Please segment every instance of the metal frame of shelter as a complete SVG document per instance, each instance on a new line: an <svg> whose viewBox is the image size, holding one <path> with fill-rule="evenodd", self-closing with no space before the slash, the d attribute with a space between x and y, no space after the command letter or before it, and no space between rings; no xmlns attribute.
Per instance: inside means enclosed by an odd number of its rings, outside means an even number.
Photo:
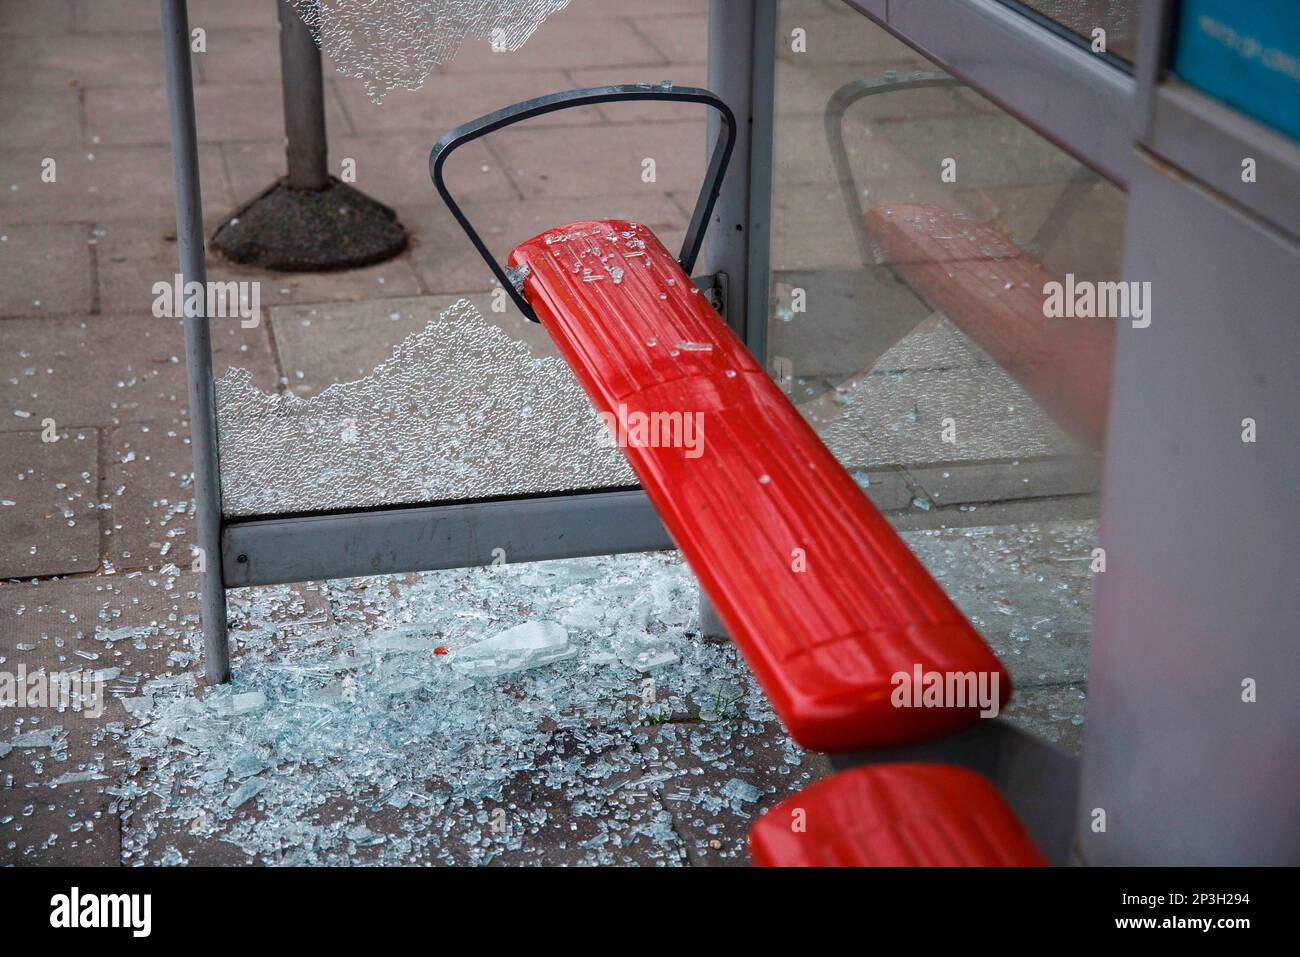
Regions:
<svg viewBox="0 0 1300 957"><path fill-rule="evenodd" d="M989 773L1035 832L1056 834L1050 854L1095 864L1296 863L1296 754L1300 752L1300 706L1288 687L1243 706L1238 682L1292 673L1299 541L1279 512L1295 515L1294 475L1300 474L1300 398L1292 365L1300 353L1300 145L1180 82L1167 70L1176 10L1173 0L1142 0L1138 56L1132 69L1051 24L1019 0L843 0L1128 194L1123 278L1153 283L1157 311L1151 329L1118 329L1102 500L1101 536L1111 570L1097 577L1084 756L1077 761L1003 731L980 727L926 758L960 759ZM671 548L671 542L641 490L627 489L308 514L223 518L209 329L197 310L184 316L206 671L213 682L229 677L224 590L244 586L489 564L495 547L522 561ZM778 0L710 0L707 86L737 115L737 143L696 271L723 280L726 318L761 361L766 354ZM186 0L161 0L181 272L186 283L206 280ZM1236 422L1254 416L1273 441L1243 446ZM1242 157L1257 161L1256 181L1242 183ZM1190 467L1199 470L1195 483L1169 480Z"/></svg>

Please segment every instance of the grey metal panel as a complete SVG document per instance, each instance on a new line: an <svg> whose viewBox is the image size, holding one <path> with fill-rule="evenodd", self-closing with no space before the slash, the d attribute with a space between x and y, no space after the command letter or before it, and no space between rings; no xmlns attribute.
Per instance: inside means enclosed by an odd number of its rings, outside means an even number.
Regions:
<svg viewBox="0 0 1300 957"><path fill-rule="evenodd" d="M636 490L386 509L363 512L253 520L228 524L223 531L222 563L228 587L234 587L483 565L502 560L511 563L674 548L672 541L643 492Z"/></svg>
<svg viewBox="0 0 1300 957"><path fill-rule="evenodd" d="M1300 144L1173 79L1156 88L1152 128L1145 146L1295 238L1300 238ZM1242 182L1242 161L1248 156L1256 161L1256 180L1250 183Z"/></svg>
<svg viewBox="0 0 1300 957"><path fill-rule="evenodd" d="M1295 693L1300 536L1296 534L1300 464L1300 382L1294 367L1300 352L1300 245L1139 152L1128 197L1124 279L1151 282L1152 324L1143 330L1123 322L1118 329L1100 531L1108 568L1097 576L1080 805L1076 820L1079 850L1086 863L1108 865L1247 865L1300 864L1300 700ZM1244 418L1257 420L1257 442L1241 441ZM1256 703L1242 701L1245 679L1259 683ZM1105 811L1105 832L1092 830L1094 808Z"/></svg>
<svg viewBox="0 0 1300 957"><path fill-rule="evenodd" d="M220 562L221 496L209 326L201 297L187 297L184 324L186 346L187 392L191 425L196 546L201 550L203 569L201 580L201 617L204 636L205 676L210 683L225 682L229 676L225 595ZM203 224L186 0L161 0L161 18L164 46L181 281L206 283Z"/></svg>
<svg viewBox="0 0 1300 957"><path fill-rule="evenodd" d="M865 764L900 762L931 762L951 764L978 771L994 784L1051 862L1058 865L1070 864L1074 858L1073 837L1074 811L1078 794L1079 762L1065 751L1002 720L982 721L960 734L897 749L828 756L838 770Z"/></svg>
<svg viewBox="0 0 1300 957"><path fill-rule="evenodd" d="M1048 139L1120 186L1126 185L1131 153L1135 82L1131 76L995 0L931 0L889 3L887 20L872 9L877 3L849 2L950 73L962 79Z"/></svg>

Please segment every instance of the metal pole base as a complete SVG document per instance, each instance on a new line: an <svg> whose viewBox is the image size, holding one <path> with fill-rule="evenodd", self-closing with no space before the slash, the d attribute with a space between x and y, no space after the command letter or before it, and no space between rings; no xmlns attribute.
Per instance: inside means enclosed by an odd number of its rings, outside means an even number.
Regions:
<svg viewBox="0 0 1300 957"><path fill-rule="evenodd" d="M324 271L357 268L382 262L400 254L407 248L408 236L393 210L332 177L323 189L310 191L293 190L282 180L229 216L213 237L213 246L232 261L279 271Z"/></svg>

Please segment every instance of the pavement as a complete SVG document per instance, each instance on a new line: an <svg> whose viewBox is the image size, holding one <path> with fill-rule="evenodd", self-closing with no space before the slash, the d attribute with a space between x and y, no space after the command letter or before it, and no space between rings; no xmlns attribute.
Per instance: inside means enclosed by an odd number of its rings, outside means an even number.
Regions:
<svg viewBox="0 0 1300 957"><path fill-rule="evenodd" d="M396 769L433 757L401 741L380 803L354 779L310 778L320 797L304 807L284 784L308 774L301 750L277 756L261 725L201 704L195 583L188 567L192 482L181 323L152 315L153 284L176 273L177 251L157 3L152 0L0 0L0 580L0 669L80 670L102 676L112 700L98 719L76 710L9 710L0 729L0 863L741 863L751 816L828 770L787 740L735 658L703 648L685 572L671 555L654 559L665 588L646 609L648 627L685 663L676 711L637 712L593 731L591 715L498 715L511 730L481 744L487 766L516 768L488 788L459 782L418 789ZM856 78L929 67L912 51L830 0L795 0L782 5L773 201L771 355L790 394L1014 669L1024 723L1077 751L1084 701L1097 466L1007 375L882 264L861 262L825 141L821 112L834 89ZM354 79L325 72L331 164L354 161L357 187L394 209L411 236L407 251L383 264L330 274L275 273L209 259L209 278L260 282L265 322L213 321L214 372L243 368L256 389L308 397L366 375L430 317L463 296L476 302L486 322L542 360L555 352L514 310L491 311L492 278L428 184L429 146L456 123L548 90L640 80L705 86L705 0L575 0L513 55L474 42L416 91L393 91L377 106ZM1061 227L1035 250L1051 270L1107 278L1117 273L1124 197L1101 184L1063 215L1058 206L1077 165L967 89L899 93L856 106L845 139L866 203L936 202L996 226L1027 246L1057 214ZM642 104L554 114L465 149L451 168L451 186L501 259L512 244L561 222L610 215L649 224L671 249L684 230L704 166L703 119L682 108ZM391 704L392 676L366 650L369 632L410 622L425 595L473 594L486 583L468 571L232 592L236 685L273 698L269 714L289 718L317 705L326 685L276 683L287 668L315 668L339 653L365 661L359 685ZM206 30L206 52L194 54L205 233L284 172L277 32L272 0L190 0L191 24ZM471 599L476 636L528 619L527 593L505 591L497 612ZM575 672L605 667L613 625L584 623ZM534 673L509 686L514 701L540 701L553 691ZM618 560L553 574L636 580ZM594 800L617 774L635 783L630 806ZM246 780L276 779L234 809L226 795ZM726 685L741 703L721 716L709 710L711 690ZM509 810L511 827L461 836L492 818L493 800ZM941 441L939 421L958 409L961 441ZM632 700L648 674L619 660ZM957 182L940 181L940 162L956 153ZM298 812L312 814L309 838L286 824ZM328 751L351 774L369 775L340 749ZM245 735L246 750L228 754L220 735ZM436 660L421 658L415 672L434 682ZM807 31L807 53L790 48L794 29ZM657 159L655 182L642 180L643 157ZM808 312L791 310L793 290L806 292Z"/></svg>

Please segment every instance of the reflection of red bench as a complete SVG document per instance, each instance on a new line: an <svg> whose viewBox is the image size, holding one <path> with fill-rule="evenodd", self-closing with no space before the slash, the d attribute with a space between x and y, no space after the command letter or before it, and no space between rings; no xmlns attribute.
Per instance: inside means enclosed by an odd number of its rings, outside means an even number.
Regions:
<svg viewBox="0 0 1300 957"><path fill-rule="evenodd" d="M999 661L824 444L694 286L686 272L647 228L623 221L588 221L560 227L518 246L510 257L524 295L599 411L628 426L700 414L694 445L665 448L663 428L630 442L624 451L654 505L791 735L807 748L846 751L895 746L952 733L979 721L978 705L899 708L890 700L897 672L982 673L997 680L999 708L1009 697L1010 679ZM885 766L837 776L814 787L820 828L804 840L777 842L768 824L755 829L755 855L765 863L819 862L829 853L816 835L831 836L838 863L902 862L902 856L825 827L825 821L895 820L894 800L907 799L941 817L965 806L979 809L979 816L934 822L938 834L951 825L967 834L963 863L1039 863L996 791L976 774L938 765L920 765L921 772ZM913 853L907 863L951 863L937 843ZM894 783L894 790L863 789L859 782L881 778Z"/></svg>
<svg viewBox="0 0 1300 957"><path fill-rule="evenodd" d="M817 783L772 808L752 828L750 840L752 856L758 864L793 866L986 866L990 865L1037 866L1049 863L988 781L974 772L949 766L928 764L891 764L856 768Z"/></svg>
<svg viewBox="0 0 1300 957"><path fill-rule="evenodd" d="M1098 319L1049 319L1044 316L1044 285L1058 278L990 226L964 219L937 205L918 204L880 207L866 213L868 233L882 258L929 306L948 317L1024 387L1031 397L1072 435L1090 449L1099 449L1104 439L1110 386L1113 323Z"/></svg>

